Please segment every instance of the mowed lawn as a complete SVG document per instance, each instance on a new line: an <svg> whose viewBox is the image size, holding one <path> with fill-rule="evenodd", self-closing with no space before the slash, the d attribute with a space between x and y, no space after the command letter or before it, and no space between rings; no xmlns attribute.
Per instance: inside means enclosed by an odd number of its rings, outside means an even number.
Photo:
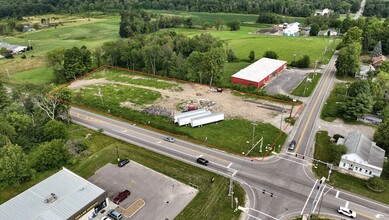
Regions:
<svg viewBox="0 0 389 220"><path fill-rule="evenodd" d="M55 81L55 77L53 72L50 68L46 67L41 67L37 68L31 69L24 71L15 73L15 74L10 75L11 81L21 83L21 84L30 83L38 85L44 84L51 83Z"/></svg>

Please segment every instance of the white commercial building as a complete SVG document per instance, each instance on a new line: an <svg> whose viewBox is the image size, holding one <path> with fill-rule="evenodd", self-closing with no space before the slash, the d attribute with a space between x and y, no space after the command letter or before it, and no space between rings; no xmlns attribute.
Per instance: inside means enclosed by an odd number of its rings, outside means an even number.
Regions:
<svg viewBox="0 0 389 220"><path fill-rule="evenodd" d="M380 176L382 172L385 156L385 150L384 150L377 146L375 142L370 141L367 137L358 132L353 131L348 134L347 139L339 138L337 143L347 146L347 153L342 156L339 165L339 170L361 178L368 178L374 176Z"/></svg>
<svg viewBox="0 0 389 220"><path fill-rule="evenodd" d="M0 220L55 220L76 219L87 220L91 219L104 208L108 205L109 201L107 197L107 192L93 184L67 169L63 169L11 199L0 206Z"/></svg>

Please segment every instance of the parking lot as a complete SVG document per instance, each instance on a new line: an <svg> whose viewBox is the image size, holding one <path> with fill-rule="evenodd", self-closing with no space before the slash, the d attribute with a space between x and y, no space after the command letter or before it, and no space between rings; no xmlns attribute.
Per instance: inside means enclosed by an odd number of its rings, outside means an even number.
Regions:
<svg viewBox="0 0 389 220"><path fill-rule="evenodd" d="M105 190L106 190L111 201L116 197L118 193L127 189L131 192L130 196L119 204L121 208L126 209L139 199L142 199L146 202L144 206L129 219L137 220L154 219L169 220L174 219L187 205L195 197L198 192L198 190L141 165L133 161L130 162L130 163L121 168L113 164L107 164L98 170L96 172L89 180L91 182Z"/></svg>
<svg viewBox="0 0 389 220"><path fill-rule="evenodd" d="M313 69L286 69L272 79L269 83L265 85L266 90L268 94L278 94L290 95L293 90L294 90L304 78L307 74L314 71ZM318 73L322 70L317 70Z"/></svg>

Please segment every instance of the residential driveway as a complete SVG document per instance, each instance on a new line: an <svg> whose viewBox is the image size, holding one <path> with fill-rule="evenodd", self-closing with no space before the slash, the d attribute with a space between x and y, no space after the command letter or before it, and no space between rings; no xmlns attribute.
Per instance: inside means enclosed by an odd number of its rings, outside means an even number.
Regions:
<svg viewBox="0 0 389 220"><path fill-rule="evenodd" d="M313 69L297 69L293 68L295 69L286 69L280 73L275 77L267 84L265 86L266 90L268 94L279 94L290 95L291 93L299 84L304 78L307 74L314 71ZM318 73L321 70L317 70Z"/></svg>
<svg viewBox="0 0 389 220"><path fill-rule="evenodd" d="M367 137L372 141L373 141L373 137L375 129L375 128L370 126L364 125L355 125L345 124L342 119L337 119L333 122L327 122L320 119L318 119L317 124L318 131L319 130L323 130L328 131L328 132L331 137L335 134L339 134L345 137L347 137L349 132L352 131L357 131L361 133Z"/></svg>
<svg viewBox="0 0 389 220"><path fill-rule="evenodd" d="M141 165L133 161L130 162L130 163L121 168L113 164L107 164L95 172L95 174L88 180L108 192L109 199L112 201L118 193L127 189L130 190L131 194L127 199L120 203L120 207L126 209L138 199L142 199L146 202L144 206L129 219L133 220L158 219L164 220L167 219L172 220L182 211L197 194L198 190L184 184L180 182Z"/></svg>

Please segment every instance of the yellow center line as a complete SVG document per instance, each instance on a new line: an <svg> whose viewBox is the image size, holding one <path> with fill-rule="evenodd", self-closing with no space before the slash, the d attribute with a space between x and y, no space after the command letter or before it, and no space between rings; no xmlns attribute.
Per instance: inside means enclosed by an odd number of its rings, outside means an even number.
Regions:
<svg viewBox="0 0 389 220"><path fill-rule="evenodd" d="M84 118L85 120L98 122L113 126L125 130L129 129L128 128L117 125L100 119L91 117L88 115L87 115L80 113L73 113L71 112L70 114L80 118ZM219 158L219 157L207 154L204 154L203 152L196 150L183 146L179 145L175 143L171 143L171 145L172 145L183 148L187 150L195 153L199 155L203 154L211 158L217 159L217 160L226 162L228 164L231 162L221 158ZM147 137L155 140L156 141L161 141L161 140L149 135L133 130L130 131L133 132L141 136Z"/></svg>
<svg viewBox="0 0 389 220"><path fill-rule="evenodd" d="M371 217L362 213L358 212L356 212L358 216L359 215L360 215L366 218L373 220L379 220L377 218Z"/></svg>
<svg viewBox="0 0 389 220"><path fill-rule="evenodd" d="M301 142L301 140L305 134L307 127L311 119L312 115L316 108L316 106L320 96L321 96L323 89L323 87L322 86L316 99L314 103L314 105L310 112L310 113L303 129L302 133L297 142L296 151L297 152L298 152L299 146ZM323 83L324 86L327 80L328 81L329 76L330 76L332 71L334 67L333 65L327 74L327 75L324 82ZM330 63L332 61L331 59ZM325 98L324 96L323 98Z"/></svg>

